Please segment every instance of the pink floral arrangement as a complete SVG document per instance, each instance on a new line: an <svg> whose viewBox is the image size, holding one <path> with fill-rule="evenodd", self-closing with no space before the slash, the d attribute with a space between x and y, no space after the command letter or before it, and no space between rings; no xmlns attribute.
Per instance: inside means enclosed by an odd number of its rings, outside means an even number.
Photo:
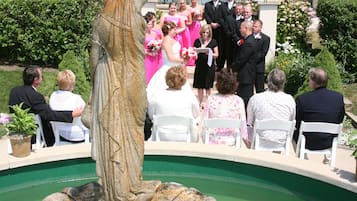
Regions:
<svg viewBox="0 0 357 201"><path fill-rule="evenodd" d="M158 52L161 48L162 40L151 40L147 45L147 49L151 52L153 53Z"/></svg>
<svg viewBox="0 0 357 201"><path fill-rule="evenodd" d="M0 124L5 125L8 123L9 123L10 120L10 116L8 114L4 113L0 113Z"/></svg>
<svg viewBox="0 0 357 201"><path fill-rule="evenodd" d="M197 53L195 48L191 47L187 48L183 48L181 54L182 58L186 59L187 60L196 60L197 58Z"/></svg>

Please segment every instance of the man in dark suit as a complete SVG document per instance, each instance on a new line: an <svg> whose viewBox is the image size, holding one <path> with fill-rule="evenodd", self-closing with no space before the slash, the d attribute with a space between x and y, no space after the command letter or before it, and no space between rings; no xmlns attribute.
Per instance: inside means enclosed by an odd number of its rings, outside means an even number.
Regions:
<svg viewBox="0 0 357 201"><path fill-rule="evenodd" d="M30 108L30 112L40 115L42 121L43 131L45 139L47 146L52 146L55 141L54 135L50 125L49 121L53 121L72 122L74 117L79 117L82 112L82 108L79 108L73 111L52 111L49 106L46 102L44 96L37 92L36 87L41 83L42 79L42 73L41 68L37 67L26 67L23 72L23 79L24 85L13 88L10 93L9 102L10 106L14 105L19 104L23 101L23 109ZM10 107L10 112L13 112L11 108Z"/></svg>
<svg viewBox="0 0 357 201"><path fill-rule="evenodd" d="M312 68L309 72L309 83L313 91L305 93L299 96L297 100L296 111L296 126L297 130L294 134L294 141L297 142L301 121L310 122L316 122L339 123L343 121L345 111L344 108L343 96L340 93L326 89L328 78L327 72L320 68ZM306 140L306 148L312 150L320 150L328 148L332 146L332 140L333 134L329 135L317 133L312 134L308 133L304 133Z"/></svg>
<svg viewBox="0 0 357 201"><path fill-rule="evenodd" d="M254 84L256 71L257 55L258 49L257 44L254 38L252 33L253 27L252 23L248 22L242 22L240 27L240 31L243 38L237 42L238 48L238 55L235 62L233 63L231 67L233 71L238 73L238 80L239 84L237 94L244 100L245 106L247 106L249 99L254 93Z"/></svg>
<svg viewBox="0 0 357 201"><path fill-rule="evenodd" d="M213 37L217 42L218 43L219 55L217 59L217 69L215 70L220 71L224 66L225 59L224 56L224 44L222 27L224 23L225 15L224 7L223 3L219 0L213 0L206 3L204 9L204 15L203 13L204 18L209 25L210 25L212 29L212 33Z"/></svg>
<svg viewBox="0 0 357 201"><path fill-rule="evenodd" d="M244 7L241 3L237 3L233 9L234 9L234 13L232 14L229 13L228 6L226 9L227 14L223 28L225 36L224 39L225 57L227 61L227 67L230 68L236 56L237 48L236 50L237 43L241 37L240 30L239 31L240 25L241 23L244 19L243 15Z"/></svg>
<svg viewBox="0 0 357 201"><path fill-rule="evenodd" d="M253 29L254 37L257 43L258 47L257 61L256 70L256 76L255 85L256 93L263 92L264 90L264 83L265 63L265 57L269 49L270 41L270 37L261 32L262 27L262 23L263 24L261 20L255 20L253 25Z"/></svg>

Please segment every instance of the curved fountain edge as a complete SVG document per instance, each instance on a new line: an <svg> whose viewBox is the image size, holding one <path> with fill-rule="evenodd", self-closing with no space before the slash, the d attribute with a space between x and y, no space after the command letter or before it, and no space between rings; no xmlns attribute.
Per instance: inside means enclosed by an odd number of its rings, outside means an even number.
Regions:
<svg viewBox="0 0 357 201"><path fill-rule="evenodd" d="M357 193L357 182L352 182L353 178L349 179L343 178L339 175L338 170L332 171L328 165L319 164L310 162L307 160L301 160L293 156L288 156L266 152L259 152L244 148L238 149L231 147L220 145L208 145L197 143L190 144L177 142L145 142L145 155L156 155L179 156L199 157L206 158L223 160L243 163L261 166L289 172L301 175L325 182L345 189ZM64 160L79 158L86 158L90 157L90 144L79 144L75 145L70 145L47 148L36 150L29 156L24 158L16 158L10 155L7 155L0 160L0 170L5 170L35 164ZM1 139L0 146L4 143Z"/></svg>

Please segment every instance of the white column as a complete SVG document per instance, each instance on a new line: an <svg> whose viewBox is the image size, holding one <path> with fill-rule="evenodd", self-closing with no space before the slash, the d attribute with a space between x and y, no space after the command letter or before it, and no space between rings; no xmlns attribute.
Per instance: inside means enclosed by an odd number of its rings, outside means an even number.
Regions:
<svg viewBox="0 0 357 201"><path fill-rule="evenodd" d="M265 1L260 1L258 2L259 6L259 15L260 21L261 19L263 23L262 32L266 34L270 37L270 47L265 59L266 60L266 64L268 64L272 61L273 61L275 54L276 39L277 25L277 8L281 1L279 0L263 0Z"/></svg>
<svg viewBox="0 0 357 201"><path fill-rule="evenodd" d="M148 11L150 11L155 13L156 9L156 4L160 3L159 2L159 0L147 0L145 4L143 6L141 10L141 14L144 16Z"/></svg>

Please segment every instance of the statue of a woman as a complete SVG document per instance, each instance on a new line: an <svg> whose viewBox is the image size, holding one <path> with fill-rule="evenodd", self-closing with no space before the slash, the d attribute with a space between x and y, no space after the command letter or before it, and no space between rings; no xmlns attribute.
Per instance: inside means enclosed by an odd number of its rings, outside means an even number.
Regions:
<svg viewBox="0 0 357 201"><path fill-rule="evenodd" d="M92 120L90 126L93 138L92 149L93 156L96 161L96 168L99 181L104 190L105 199L109 201L125 200L137 200L137 194L143 191L142 178L142 168L144 152L144 145L143 128L147 103L145 92L144 53L143 51L145 22L139 12L145 0L106 0L102 12L98 15L93 24L93 38L91 54L91 72L93 83L93 87L91 100Z"/></svg>

